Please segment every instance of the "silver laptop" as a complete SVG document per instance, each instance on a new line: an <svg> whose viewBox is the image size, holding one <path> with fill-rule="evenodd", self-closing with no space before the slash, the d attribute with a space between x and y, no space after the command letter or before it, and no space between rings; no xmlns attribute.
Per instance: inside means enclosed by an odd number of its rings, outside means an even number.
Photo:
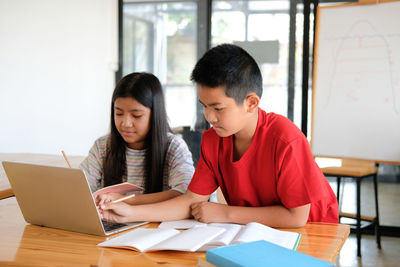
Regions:
<svg viewBox="0 0 400 267"><path fill-rule="evenodd" d="M107 223L102 221L97 209L86 177L83 171L79 169L64 168L3 161L2 163L22 213L26 222L37 225L102 236L108 235L148 223L142 222L123 224Z"/></svg>

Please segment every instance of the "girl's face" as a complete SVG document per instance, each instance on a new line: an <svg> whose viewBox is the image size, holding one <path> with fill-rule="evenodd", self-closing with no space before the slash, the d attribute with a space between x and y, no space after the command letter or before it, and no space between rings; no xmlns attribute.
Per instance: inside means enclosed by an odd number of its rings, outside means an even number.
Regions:
<svg viewBox="0 0 400 267"><path fill-rule="evenodd" d="M139 150L145 148L145 141L148 134L150 130L151 113L151 109L143 105L135 99L130 97L120 97L115 100L114 105L114 117L115 125L119 133L127 144L129 148Z"/></svg>

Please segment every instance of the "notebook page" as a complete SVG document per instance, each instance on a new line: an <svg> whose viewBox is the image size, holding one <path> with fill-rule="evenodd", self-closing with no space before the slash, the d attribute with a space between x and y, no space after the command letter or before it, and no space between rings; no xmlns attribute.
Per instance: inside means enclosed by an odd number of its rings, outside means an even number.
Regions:
<svg viewBox="0 0 400 267"><path fill-rule="evenodd" d="M264 240L281 246L292 250L295 246L297 239L299 235L298 233L278 230L272 228L258 223L254 222L247 224L244 228L238 235L232 243L233 244L243 243L248 242L260 240Z"/></svg>
<svg viewBox="0 0 400 267"><path fill-rule="evenodd" d="M208 243L206 244L209 245L215 245L219 246L224 245L229 245L236 236L244 226L243 225L235 224L212 223L211 223L210 226L220 227L225 229L225 232L215 238Z"/></svg>
<svg viewBox="0 0 400 267"><path fill-rule="evenodd" d="M207 226L207 224L205 223L200 222L193 219L182 219L184 220L169 221L163 222L157 227L160 228L164 228L183 229L187 229L196 227L200 227Z"/></svg>
<svg viewBox="0 0 400 267"><path fill-rule="evenodd" d="M133 230L98 244L98 246L103 247L120 247L132 249L140 251L145 251L149 248L163 240L170 238L180 233L178 230L172 229L147 229L140 228Z"/></svg>
<svg viewBox="0 0 400 267"><path fill-rule="evenodd" d="M168 250L189 251L193 252L197 250L205 244L211 240L225 231L226 230L222 228L216 227L209 226L211 227L198 227L189 229L181 232L177 235L173 237L163 241L151 247L148 251L159 250Z"/></svg>

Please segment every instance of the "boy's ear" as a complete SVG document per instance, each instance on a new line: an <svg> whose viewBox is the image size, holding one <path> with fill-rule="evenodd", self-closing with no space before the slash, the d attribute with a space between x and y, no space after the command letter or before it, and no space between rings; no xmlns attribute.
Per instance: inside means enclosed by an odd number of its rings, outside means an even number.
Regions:
<svg viewBox="0 0 400 267"><path fill-rule="evenodd" d="M259 96L255 93L251 93L246 97L245 102L245 103L248 112L252 112L256 110L258 108L260 101L260 100Z"/></svg>

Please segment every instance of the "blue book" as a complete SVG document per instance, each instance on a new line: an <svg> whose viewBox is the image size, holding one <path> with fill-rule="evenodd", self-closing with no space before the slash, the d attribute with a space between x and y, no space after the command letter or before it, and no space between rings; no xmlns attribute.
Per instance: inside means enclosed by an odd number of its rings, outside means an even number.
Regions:
<svg viewBox="0 0 400 267"><path fill-rule="evenodd" d="M334 264L316 258L296 251L285 248L263 240L257 241L221 247L211 249L206 252L206 257L207 261L220 267L236 267L243 266L250 267L254 266L279 267L285 266L308 267L319 267L334 266Z"/></svg>

